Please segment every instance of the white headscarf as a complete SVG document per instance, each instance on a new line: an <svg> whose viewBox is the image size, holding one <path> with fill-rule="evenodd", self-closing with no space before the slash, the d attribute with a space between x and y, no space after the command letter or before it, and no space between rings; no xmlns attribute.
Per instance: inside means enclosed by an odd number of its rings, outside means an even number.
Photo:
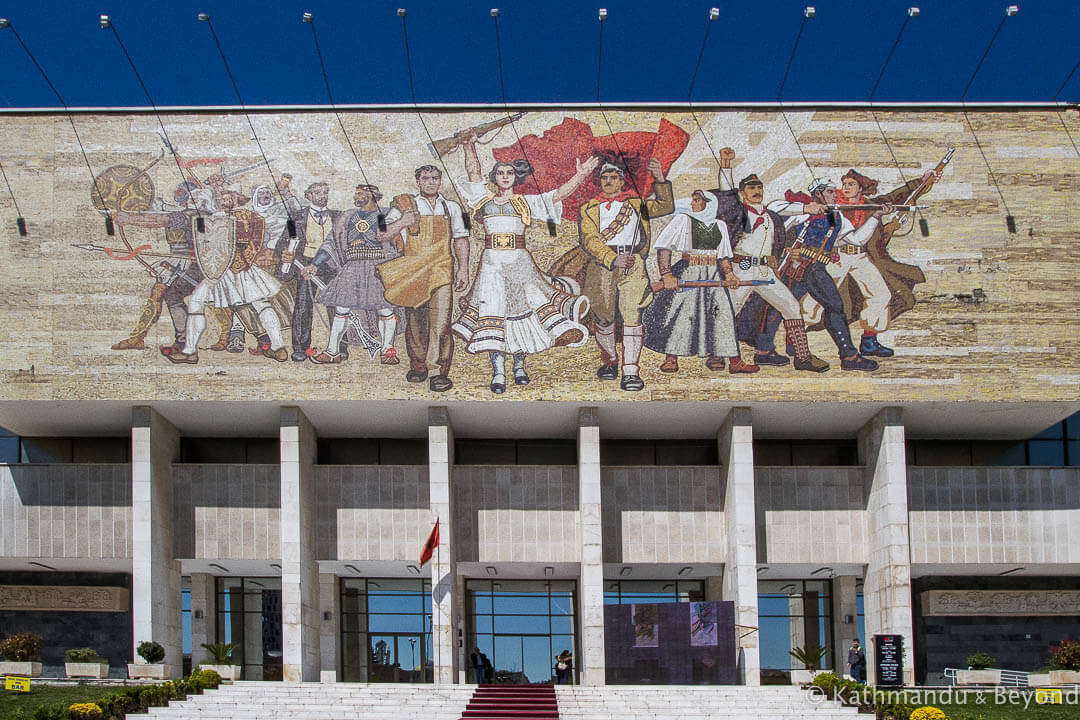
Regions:
<svg viewBox="0 0 1080 720"><path fill-rule="evenodd" d="M264 246L274 248L284 232L289 216L288 211L284 205L275 201L273 189L268 185L260 185L254 189L251 198L251 208L264 218L265 224ZM260 204L259 193L264 189L270 192L270 202Z"/></svg>

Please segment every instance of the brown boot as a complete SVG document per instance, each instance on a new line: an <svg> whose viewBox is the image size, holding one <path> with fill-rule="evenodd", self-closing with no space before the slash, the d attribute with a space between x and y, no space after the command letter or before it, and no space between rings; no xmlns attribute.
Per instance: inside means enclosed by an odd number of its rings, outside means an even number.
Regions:
<svg viewBox="0 0 1080 720"><path fill-rule="evenodd" d="M112 345L110 349L117 350L138 350L145 349L144 335L134 335Z"/></svg>
<svg viewBox="0 0 1080 720"><path fill-rule="evenodd" d="M820 373L826 372L829 368L829 363L811 354L806 336L804 322L801 318L792 320L783 320L789 342L793 345L795 352L795 358L793 366L798 370Z"/></svg>
<svg viewBox="0 0 1080 720"><path fill-rule="evenodd" d="M733 356L728 363L728 369L730 374L750 374L758 372L760 368L757 365L745 363L740 356Z"/></svg>
<svg viewBox="0 0 1080 720"><path fill-rule="evenodd" d="M289 352L283 347L282 347L275 350L267 348L262 351L262 356L281 362L286 362L289 358Z"/></svg>
<svg viewBox="0 0 1080 720"><path fill-rule="evenodd" d="M659 366L659 370L664 373L675 373L679 369L677 356L668 354L665 358L664 362Z"/></svg>
<svg viewBox="0 0 1080 720"><path fill-rule="evenodd" d="M725 358L718 356L709 356L705 362L705 367L710 370L715 371L719 371L725 369Z"/></svg>

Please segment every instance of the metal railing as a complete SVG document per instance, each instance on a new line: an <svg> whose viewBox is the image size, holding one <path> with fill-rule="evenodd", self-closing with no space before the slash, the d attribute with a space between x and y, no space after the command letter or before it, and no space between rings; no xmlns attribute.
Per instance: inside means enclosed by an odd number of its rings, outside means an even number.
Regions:
<svg viewBox="0 0 1080 720"><path fill-rule="evenodd" d="M1029 672L1005 669L986 668L999 673L999 681L996 683L985 683L988 685L995 685L1017 687L1029 687ZM957 685L957 673L966 669L949 668L945 668L943 672L950 685L954 686Z"/></svg>

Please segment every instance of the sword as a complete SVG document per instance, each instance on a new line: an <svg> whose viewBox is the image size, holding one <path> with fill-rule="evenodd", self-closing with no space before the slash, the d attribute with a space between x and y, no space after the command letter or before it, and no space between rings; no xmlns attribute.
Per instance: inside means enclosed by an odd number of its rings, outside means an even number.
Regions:
<svg viewBox="0 0 1080 720"><path fill-rule="evenodd" d="M359 316L355 313L351 313L347 323L357 334L363 346L369 352L369 359L373 359L382 348L381 342L372 337L364 328ZM318 288L325 291L327 285L316 276L312 276L307 279ZM293 259L293 266L299 271L306 267L299 262L300 261Z"/></svg>
<svg viewBox="0 0 1080 720"><path fill-rule="evenodd" d="M306 279L321 290L325 290L327 286L315 275L314 275ZM292 265L296 268L299 273L305 266L298 261L294 259Z"/></svg>

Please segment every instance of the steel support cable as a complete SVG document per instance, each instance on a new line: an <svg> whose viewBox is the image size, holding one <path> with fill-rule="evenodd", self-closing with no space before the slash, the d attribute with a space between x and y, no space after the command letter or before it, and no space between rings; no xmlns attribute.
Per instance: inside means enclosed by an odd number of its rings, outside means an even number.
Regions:
<svg viewBox="0 0 1080 720"><path fill-rule="evenodd" d="M461 193L448 169L442 156L435 147L435 141L423 117L416 99L414 80L408 34L405 8L399 8L397 12L402 21L403 40L411 99L415 111L430 144L430 148L437 158L445 176L449 181L451 186L458 195L463 204L463 216L465 212L464 194Z"/></svg>
<svg viewBox="0 0 1080 720"><path fill-rule="evenodd" d="M887 148L891 158L900 176L902 183L906 186L908 181L882 125L873 105L874 96L897 49L912 15L910 9L878 75L876 80L868 96L868 103L876 126ZM917 208L915 212L920 218L920 232L924 237L929 235L929 226L921 211Z"/></svg>
<svg viewBox="0 0 1080 720"><path fill-rule="evenodd" d="M693 119L714 160L720 169L720 162L711 142L708 137L703 128L692 105L692 97L696 81L708 40L711 27L713 21L716 17L711 10L702 42L690 83L687 95L687 104Z"/></svg>
<svg viewBox="0 0 1080 720"><path fill-rule="evenodd" d="M977 75L994 44L1006 21L1012 15L1012 6L1006 12L1005 17L1000 21L966 85L960 100L963 115L975 142L977 148L987 170L991 183L994 187L1006 212L1006 220L1007 228L1010 234L1015 234L1016 230L1015 219L1010 210L992 169L980 140L971 122L965 106L966 97Z"/></svg>
<svg viewBox="0 0 1080 720"><path fill-rule="evenodd" d="M611 124L603 108L600 98L603 52L603 33L606 17L606 12L599 17L598 65L596 97L596 103L607 128L619 158L625 163L627 159L622 151ZM634 173L625 168L625 175L629 179L634 191L642 201L642 219L649 219L646 207L635 177Z"/></svg>
<svg viewBox="0 0 1080 720"><path fill-rule="evenodd" d="M365 185L372 186L355 149L350 136L345 127L340 113L337 108L329 80L323 56L317 34L313 17L310 13L305 13L302 21L310 24L314 45L330 104L336 118ZM380 205L373 193L372 198L375 202L378 213L380 229L385 231L385 216Z"/></svg>
<svg viewBox="0 0 1080 720"><path fill-rule="evenodd" d="M244 115L271 179L274 190L283 206L288 209L287 205L278 186L278 181L271 167L250 116L242 99L241 94L209 15L205 13L200 13L198 19L205 22L209 28L229 79L241 109Z"/></svg>
<svg viewBox="0 0 1080 720"><path fill-rule="evenodd" d="M121 38L110 17L102 16L101 22L103 28L111 29L112 33L130 66L144 94L152 109L162 131L163 139L175 162L182 183L187 182L187 178L179 162L179 157L164 125L157 107L131 56ZM198 217L198 226L201 232L205 224L198 202L193 202L194 208Z"/></svg>
<svg viewBox="0 0 1080 720"><path fill-rule="evenodd" d="M1080 156L1080 150L1066 123L1064 112L1059 108L1057 112L1063 128L1073 147L1077 155ZM1075 73L1080 66L1080 59L1076 62L1063 81L1053 97L1055 103Z"/></svg>
<svg viewBox="0 0 1080 720"><path fill-rule="evenodd" d="M7 25L26 54L43 78L54 95L63 107L90 176L93 190L97 194L100 205L105 215L107 235L114 235L112 216L110 212L106 206L84 146L82 142L69 107L41 65L21 37L13 24L8 21Z"/></svg>
<svg viewBox="0 0 1080 720"><path fill-rule="evenodd" d="M780 107L781 114L797 147L801 157L814 182L817 183L817 177L790 122L783 105L782 96L807 21L812 15L808 8L804 13L791 53L789 57L777 95L777 101Z"/></svg>

